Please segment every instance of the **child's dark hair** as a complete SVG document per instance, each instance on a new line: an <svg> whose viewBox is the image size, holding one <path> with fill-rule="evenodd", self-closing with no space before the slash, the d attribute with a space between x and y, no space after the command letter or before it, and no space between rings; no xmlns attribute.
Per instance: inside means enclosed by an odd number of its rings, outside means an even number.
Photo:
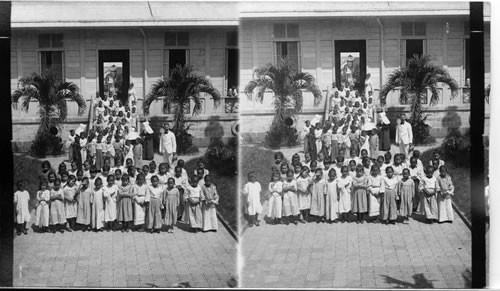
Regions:
<svg viewBox="0 0 500 291"><path fill-rule="evenodd" d="M276 152L274 155L274 159L277 160L275 159L280 158L282 161L284 158L284 154L280 151Z"/></svg>
<svg viewBox="0 0 500 291"><path fill-rule="evenodd" d="M109 172L110 170L110 166L108 165L103 165L102 170L104 172Z"/></svg>
<svg viewBox="0 0 500 291"><path fill-rule="evenodd" d="M16 182L16 187L19 188L24 184L24 180L20 180ZM44 178L41 182L41 183L46 182L46 181Z"/></svg>
<svg viewBox="0 0 500 291"><path fill-rule="evenodd" d="M440 173L442 171L446 173L447 173L447 167L444 165L440 166L439 169Z"/></svg>
<svg viewBox="0 0 500 291"><path fill-rule="evenodd" d="M341 163L344 162L344 156L338 156L337 159L337 163Z"/></svg>
<svg viewBox="0 0 500 291"><path fill-rule="evenodd" d="M46 166L50 169L49 170L51 169L51 165L49 161L48 160L44 160L41 164L41 166L43 169L45 165Z"/></svg>
<svg viewBox="0 0 500 291"><path fill-rule="evenodd" d="M356 172L360 171L364 171L364 167L362 165L358 164L356 167Z"/></svg>
<svg viewBox="0 0 500 291"><path fill-rule="evenodd" d="M129 181L130 179L128 174L123 174L121 178L122 181L126 180L124 181Z"/></svg>

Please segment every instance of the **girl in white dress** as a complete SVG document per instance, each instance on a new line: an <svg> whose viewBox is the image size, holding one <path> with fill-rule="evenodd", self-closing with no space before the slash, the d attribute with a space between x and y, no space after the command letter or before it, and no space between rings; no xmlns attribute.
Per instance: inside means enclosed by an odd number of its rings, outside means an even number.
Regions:
<svg viewBox="0 0 500 291"><path fill-rule="evenodd" d="M287 174L286 179L283 183L283 217L289 217L284 221L287 226L291 220L296 226L298 218L300 213L299 208L297 196L297 186L296 181L293 177L293 170L288 170Z"/></svg>
<svg viewBox="0 0 500 291"><path fill-rule="evenodd" d="M76 221L78 205L77 206L77 201L75 198L78 187L76 184L76 180L75 176L70 176L67 185L63 188L64 194L64 199L65 213L67 224L66 230L70 232L76 229Z"/></svg>
<svg viewBox="0 0 500 291"><path fill-rule="evenodd" d="M454 219L452 204L452 198L454 194L454 186L451 177L447 173L446 166L440 166L439 170L440 174L437 178L437 180L439 187L437 198L438 208L438 219L439 223L446 222L452 223Z"/></svg>
<svg viewBox="0 0 500 291"><path fill-rule="evenodd" d="M134 193L135 195L133 199L134 203L134 226L136 231L142 232L145 221L145 198L148 190L148 186L145 182L145 177L142 173L137 175L136 183L134 186Z"/></svg>
<svg viewBox="0 0 500 291"><path fill-rule="evenodd" d="M381 203L382 195L380 192L382 186L383 178L380 173L379 166L376 164L371 167L371 172L369 178L369 182L367 192L369 196L368 203L368 216L372 217L381 216ZM381 217L379 217L378 221L381 221Z"/></svg>
<svg viewBox="0 0 500 291"><path fill-rule="evenodd" d="M304 223L309 220L309 215L311 204L311 199L310 186L312 185L312 181L309 175L309 171L307 167L303 166L301 170L301 174L297 179L297 188L298 202L299 208L301 215L299 222Z"/></svg>
<svg viewBox="0 0 500 291"><path fill-rule="evenodd" d="M57 229L62 233L64 233L64 228L66 221L64 203L64 193L61 187L61 179L56 179L54 183L54 187L51 191L50 196L50 224L52 227L52 232L55 233Z"/></svg>
<svg viewBox="0 0 500 291"><path fill-rule="evenodd" d="M260 183L256 181L256 175L254 172L250 172L248 175L249 182L245 184L242 194L246 196L246 200L247 204L246 211L249 216L249 222L248 226L250 227L254 225L259 226L258 215L260 213L262 213L262 206L260 200L260 194L262 190Z"/></svg>
<svg viewBox="0 0 500 291"><path fill-rule="evenodd" d="M339 195L338 210L342 224L346 222L348 218L348 214L351 209L351 198L352 178L349 174L348 166L342 166L341 171L341 176L337 179L338 195Z"/></svg>
<svg viewBox="0 0 500 291"><path fill-rule="evenodd" d="M92 190L91 202L92 204L91 221L91 225L94 231L102 231L104 224L104 212L103 195L102 180L99 176L94 182L94 186Z"/></svg>
<svg viewBox="0 0 500 291"><path fill-rule="evenodd" d="M331 223L337 220L338 214L338 194L337 190L338 186L337 187L336 173L335 169L330 169L328 173L328 179L326 185L326 195L325 212L328 223Z"/></svg>
<svg viewBox="0 0 500 291"><path fill-rule="evenodd" d="M45 180L41 184L40 189L37 193L37 198L38 204L36 210L36 219L35 224L38 228L40 232L47 232L49 224L49 210L50 194L50 190L48 190L48 184Z"/></svg>
<svg viewBox="0 0 500 291"><path fill-rule="evenodd" d="M104 209L104 219L106 226L106 231L115 230L115 225L117 214L117 204L116 206L118 186L115 183L115 175L108 175L107 180L107 186L103 187Z"/></svg>
<svg viewBox="0 0 500 291"><path fill-rule="evenodd" d="M17 229L17 235L21 235L21 233L27 234L28 232L26 227L26 223L30 221L31 218L29 210L29 204L30 196L29 192L25 190L25 181L18 181L17 186L18 190L14 194L14 201L16 217Z"/></svg>
<svg viewBox="0 0 500 291"><path fill-rule="evenodd" d="M420 188L422 192L423 203L424 207L424 213L426 217L427 223L432 223L438 219L438 208L436 195L439 188L436 177L433 174L434 169L432 166L428 166L426 170L426 176L422 177L420 185Z"/></svg>
<svg viewBox="0 0 500 291"><path fill-rule="evenodd" d="M199 185L199 181L197 176L192 176L190 184L186 188L186 203L185 208L186 206L185 216L184 220L189 224L191 228L194 232L198 232L202 227L202 222L201 199L201 188Z"/></svg>
<svg viewBox="0 0 500 291"><path fill-rule="evenodd" d="M146 198L146 194L148 187L146 183L146 179L144 178L144 174L138 174L137 177L136 183L134 186L134 195L135 193L134 200L134 229L141 232L145 229L143 229L145 219L145 209L146 207L144 199Z"/></svg>
<svg viewBox="0 0 500 291"><path fill-rule="evenodd" d="M269 200L268 211L268 216L273 220L273 224L279 224L282 216L282 198L283 182L280 181L280 173L273 173L272 181L269 185L270 196Z"/></svg>

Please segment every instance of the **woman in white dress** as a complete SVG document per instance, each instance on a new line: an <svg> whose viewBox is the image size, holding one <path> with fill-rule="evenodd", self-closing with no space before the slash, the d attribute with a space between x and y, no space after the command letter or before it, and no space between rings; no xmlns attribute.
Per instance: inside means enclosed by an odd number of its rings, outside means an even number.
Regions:
<svg viewBox="0 0 500 291"><path fill-rule="evenodd" d="M348 217L348 213L350 212L351 208L351 198L352 178L349 174L349 170L347 166L342 166L341 171L341 176L337 180L338 193L339 197L338 207L338 211L342 223L346 222Z"/></svg>

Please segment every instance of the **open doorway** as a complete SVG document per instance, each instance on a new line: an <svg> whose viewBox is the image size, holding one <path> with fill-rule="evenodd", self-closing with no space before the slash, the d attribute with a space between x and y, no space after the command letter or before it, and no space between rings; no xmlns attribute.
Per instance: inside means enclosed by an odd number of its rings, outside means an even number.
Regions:
<svg viewBox="0 0 500 291"><path fill-rule="evenodd" d="M361 93L364 91L364 83L366 75L366 40L335 40L335 77L337 86L344 85L345 89L351 86Z"/></svg>
<svg viewBox="0 0 500 291"><path fill-rule="evenodd" d="M99 50L99 92L100 96L107 96L113 98L114 96L123 102L127 102L128 97L129 83L130 82L129 77L130 76L129 69L129 50Z"/></svg>
<svg viewBox="0 0 500 291"><path fill-rule="evenodd" d="M226 49L226 56L227 59L226 64L226 81L227 95L231 97L237 97L236 90L239 84L239 53L238 49Z"/></svg>

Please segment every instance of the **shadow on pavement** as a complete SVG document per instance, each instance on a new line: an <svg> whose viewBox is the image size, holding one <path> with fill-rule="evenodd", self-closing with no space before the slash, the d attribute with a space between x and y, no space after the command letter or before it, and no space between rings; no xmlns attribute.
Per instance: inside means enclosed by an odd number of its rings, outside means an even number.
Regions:
<svg viewBox="0 0 500 291"><path fill-rule="evenodd" d="M390 276L383 275L381 276L385 278L385 282L392 285L392 287L397 288L406 288L421 289L434 288L432 281L425 278L425 275L420 273L421 274L415 274L411 277L414 279L414 283L407 282L390 277Z"/></svg>

